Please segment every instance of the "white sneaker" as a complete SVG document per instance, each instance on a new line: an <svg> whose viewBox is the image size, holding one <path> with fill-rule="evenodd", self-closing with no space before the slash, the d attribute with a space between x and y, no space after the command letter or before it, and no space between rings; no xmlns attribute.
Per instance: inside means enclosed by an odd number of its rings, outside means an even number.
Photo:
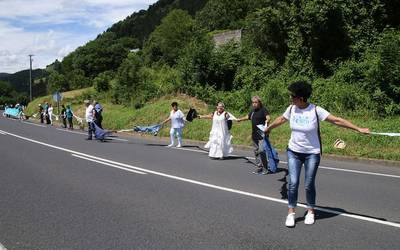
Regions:
<svg viewBox="0 0 400 250"><path fill-rule="evenodd" d="M180 144L179 144L175 147L180 148L183 146Z"/></svg>
<svg viewBox="0 0 400 250"><path fill-rule="evenodd" d="M172 147L173 145L174 144L170 144L165 147Z"/></svg>
<svg viewBox="0 0 400 250"><path fill-rule="evenodd" d="M285 223L286 227L294 227L295 225L295 213L291 213L287 215Z"/></svg>
<svg viewBox="0 0 400 250"><path fill-rule="evenodd" d="M315 220L315 214L313 213L308 212L305 217L304 223L307 225L311 225L314 224Z"/></svg>

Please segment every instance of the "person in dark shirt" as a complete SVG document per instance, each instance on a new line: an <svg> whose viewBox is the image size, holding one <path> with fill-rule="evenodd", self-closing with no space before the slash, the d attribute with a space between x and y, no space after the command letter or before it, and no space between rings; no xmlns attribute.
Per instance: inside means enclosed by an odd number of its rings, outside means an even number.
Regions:
<svg viewBox="0 0 400 250"><path fill-rule="evenodd" d="M103 117L102 115L103 107L96 101L93 102L94 110L94 121L99 128L103 129L102 124Z"/></svg>
<svg viewBox="0 0 400 250"><path fill-rule="evenodd" d="M62 105L61 116L63 124L63 128L67 128L67 121L66 110L65 105Z"/></svg>
<svg viewBox="0 0 400 250"><path fill-rule="evenodd" d="M40 104L38 105L39 109L40 122L43 123L44 123L44 109L42 105L43 104Z"/></svg>
<svg viewBox="0 0 400 250"><path fill-rule="evenodd" d="M263 145L263 132L256 125L267 125L270 120L270 116L268 111L263 105L260 96L252 96L252 109L248 116L243 117L237 120L239 122L247 120L250 120L252 124L252 140L254 149L256 169L254 173L259 174L268 174L267 161L266 156L264 152Z"/></svg>

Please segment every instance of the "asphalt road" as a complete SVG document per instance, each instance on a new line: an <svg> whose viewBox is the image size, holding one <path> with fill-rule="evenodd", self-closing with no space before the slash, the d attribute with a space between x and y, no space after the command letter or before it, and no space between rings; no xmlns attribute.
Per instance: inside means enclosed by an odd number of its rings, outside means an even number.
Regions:
<svg viewBox="0 0 400 250"><path fill-rule="evenodd" d="M225 160L211 160L203 150L196 146L186 146L182 149L166 148L166 143L137 137L113 138L105 143L84 140L86 136L77 131L71 133L58 128L11 120L0 117L0 242L6 249L273 249L400 249L400 168L381 165L356 162L323 160L317 176L317 203L319 207L315 225L303 225L305 207L298 207L296 216L298 221L295 228L285 228L284 222L287 211L286 196L286 172L285 156L281 156L280 172L266 176L250 174L253 170L251 152L236 151L234 156ZM304 202L304 189L301 183L299 201Z"/></svg>

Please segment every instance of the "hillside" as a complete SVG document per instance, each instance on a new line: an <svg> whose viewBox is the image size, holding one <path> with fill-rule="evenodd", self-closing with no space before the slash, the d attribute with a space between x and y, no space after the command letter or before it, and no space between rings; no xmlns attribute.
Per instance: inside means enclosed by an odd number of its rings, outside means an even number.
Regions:
<svg viewBox="0 0 400 250"><path fill-rule="evenodd" d="M144 42L154 30L156 26L160 24L162 19L173 9L178 9L187 10L193 16L198 10L202 9L205 4L208 0L160 0L152 5L146 10L144 10L134 13L125 19L111 26L107 31L115 33L117 38L127 37L136 38L138 42L137 46L141 48Z"/></svg>
<svg viewBox="0 0 400 250"><path fill-rule="evenodd" d="M12 74L4 73L0 73L0 81L4 81L9 83L17 92L25 92L29 93L29 70L23 70ZM33 96L37 96L42 95L45 93L45 83L42 84L37 80L47 77L49 73L45 70L41 69L34 69L36 70L32 70L32 74L33 90Z"/></svg>

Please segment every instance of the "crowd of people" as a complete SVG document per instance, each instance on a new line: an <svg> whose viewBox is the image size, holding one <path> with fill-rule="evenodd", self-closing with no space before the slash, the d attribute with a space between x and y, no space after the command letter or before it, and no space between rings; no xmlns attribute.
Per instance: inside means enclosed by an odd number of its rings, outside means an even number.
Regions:
<svg viewBox="0 0 400 250"><path fill-rule="evenodd" d="M38 107L38 113L40 117L40 122L42 123L46 122L46 124L53 125L53 117L56 118L56 116L57 115L53 114L53 107L51 103L46 102L42 104L39 104Z"/></svg>
<svg viewBox="0 0 400 250"><path fill-rule="evenodd" d="M45 123L49 125L53 125L53 117L57 120L61 119L63 128L67 128L73 130L74 128L74 117L78 123L82 123L83 119L75 115L72 109L71 105L67 105L61 104L61 110L59 115L55 115L54 113L52 104L47 102L38 105L38 112L40 123ZM96 123L98 127L102 128L102 106L95 100L92 104L87 100L84 101L86 108L86 113L85 120L87 121L89 130L93 133L93 126L92 122ZM91 136L87 137L91 139Z"/></svg>
<svg viewBox="0 0 400 250"><path fill-rule="evenodd" d="M265 141L269 136L272 130L287 122L290 124L291 133L287 148L288 168L288 213L284 224L288 227L294 227L296 222L295 213L297 203L301 169L304 168L305 174L305 187L307 206L307 212L304 223L309 225L315 222L316 189L315 184L318 167L321 159L322 147L320 132L320 122L327 121L338 126L354 130L362 134L370 134L370 129L358 127L349 121L331 114L326 110L309 102L312 92L311 84L305 81L292 82L288 88L291 100L291 104L286 109L284 113L272 122L268 110L263 104L260 96L253 96L251 100L252 104L251 111L245 116L238 119L225 110L225 106L222 102L218 103L214 112L210 114L198 115L196 110L191 109L186 117L179 108L177 102L171 103L171 110L168 117L159 124L148 127L138 127L138 131L147 131L156 132L166 123L170 122L170 142L167 147L175 147L175 137L177 141L176 147L183 147L183 130L186 122L195 119L210 119L212 123L209 139L205 146L209 151L209 157L213 159L223 159L229 156L233 151L232 142L232 136L230 130L233 121L240 122L251 121L251 136L255 159L255 174L269 174L268 161L271 161L265 152ZM102 131L103 107L96 101L92 102L85 100L85 118L88 128L88 135L87 140L92 140L97 130ZM40 122L53 125L53 106L48 102L39 105ZM62 106L60 117L65 128L73 129L73 118L81 119L75 116L70 106Z"/></svg>
<svg viewBox="0 0 400 250"><path fill-rule="evenodd" d="M15 105L11 104L5 104L4 106L4 110L7 111L9 109L13 109L17 112L13 112L13 117L15 113L16 118L18 118L22 119L24 115L23 116L23 111L24 111L26 107L24 105L17 103ZM11 114L9 114L6 112L5 111L5 116L7 117L11 117Z"/></svg>

